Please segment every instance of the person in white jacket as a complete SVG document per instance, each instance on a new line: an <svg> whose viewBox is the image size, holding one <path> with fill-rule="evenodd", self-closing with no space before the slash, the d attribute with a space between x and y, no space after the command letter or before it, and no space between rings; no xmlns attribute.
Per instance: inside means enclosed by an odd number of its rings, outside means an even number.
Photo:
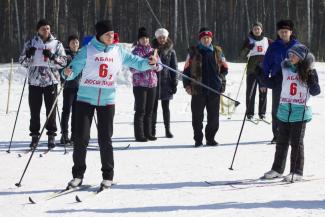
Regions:
<svg viewBox="0 0 325 217"><path fill-rule="evenodd" d="M46 115L48 115L52 107L57 96L57 86L60 81L60 77L59 70L66 66L67 62L65 50L63 44L51 34L51 25L47 20L43 19L37 23L37 34L30 40L26 42L20 57L20 61L24 67L28 68L29 99L29 104L31 117L30 120L30 136L33 138L29 148L34 148L37 144L38 138L40 134L40 113L44 96L44 101L46 109ZM57 129L56 122L56 112L52 112L50 117L46 126L48 138L48 148L51 149L55 147L55 138Z"/></svg>

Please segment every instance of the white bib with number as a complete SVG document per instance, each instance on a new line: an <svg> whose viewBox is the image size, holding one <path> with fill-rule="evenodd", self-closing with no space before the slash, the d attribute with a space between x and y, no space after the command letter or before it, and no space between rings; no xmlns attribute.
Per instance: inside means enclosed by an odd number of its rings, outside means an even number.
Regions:
<svg viewBox="0 0 325 217"><path fill-rule="evenodd" d="M40 66L49 67L49 59L43 55L43 50L46 49L50 50L53 54L54 52L55 54L58 43L58 41L56 40L51 40L51 41L44 44L42 40L41 39L37 40L33 39L31 45L36 48L35 54L33 57L33 59L31 65L34 66Z"/></svg>
<svg viewBox="0 0 325 217"><path fill-rule="evenodd" d="M280 99L280 103L288 103L300 105L305 105L305 100L309 101L308 100L310 96L307 92L307 85L303 83L302 82L299 78L299 77L298 73L294 73L290 68L282 68L283 75L282 88Z"/></svg>
<svg viewBox="0 0 325 217"><path fill-rule="evenodd" d="M255 45L250 51L247 56L248 57L260 55L265 55L267 48L268 50L269 43L267 38L265 37L263 37L263 39L259 41L257 40L255 40L249 37L249 39L250 43L254 43Z"/></svg>
<svg viewBox="0 0 325 217"><path fill-rule="evenodd" d="M116 75L121 69L122 65L122 61L119 50L119 46L115 46L107 52L99 51L90 44L87 48L87 58L85 67L82 73L82 77L80 81L80 85L83 86L102 88L115 88L115 79Z"/></svg>

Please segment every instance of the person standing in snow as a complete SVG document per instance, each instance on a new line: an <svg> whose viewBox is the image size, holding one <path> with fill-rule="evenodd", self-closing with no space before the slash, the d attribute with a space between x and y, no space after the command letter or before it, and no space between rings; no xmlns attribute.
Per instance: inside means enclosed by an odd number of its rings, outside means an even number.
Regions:
<svg viewBox="0 0 325 217"><path fill-rule="evenodd" d="M308 123L312 118L312 113L311 108L307 103L309 99L310 95L315 96L320 93L320 87L318 81L318 76L314 66L314 56L309 52L307 47L301 44L296 44L289 49L288 52L289 59L285 59L281 64L283 78L279 104L277 113L279 132L276 144L276 148L274 160L271 170L263 175L267 179L271 179L281 177L285 169L286 160L289 144L291 147L290 174L284 177L284 181L291 181L293 176L293 181L300 181L303 175L304 159L304 138L307 121Z"/></svg>
<svg viewBox="0 0 325 217"><path fill-rule="evenodd" d="M75 79L70 81L66 81L65 84L63 91L63 103L61 119L61 136L60 143L62 144L73 143L73 134L71 134L71 140L69 137L69 133L68 126L70 115L71 110L72 108L71 127L71 132L75 131L73 130L75 123L75 104L78 90L79 82L81 75L80 75L75 78ZM79 50L79 40L78 36L74 35L70 35L68 38L68 47L65 51L67 56L67 63L69 64L73 59ZM63 83L63 79L61 79L62 85Z"/></svg>
<svg viewBox="0 0 325 217"><path fill-rule="evenodd" d="M152 134L152 117L153 109L156 97L157 77L157 71L150 69L144 72L140 72L136 69L130 68L133 75L133 92L135 99L134 129L135 139L140 142L145 142L149 140L154 140L158 139ZM140 27L138 31L138 40L136 45L132 52L135 55L145 58L150 56L154 53L154 49L151 46L149 40L149 35L144 27ZM161 65L159 69L161 71Z"/></svg>
<svg viewBox="0 0 325 217"><path fill-rule="evenodd" d="M204 27L199 30L199 41L198 45L190 47L184 68L184 74L189 77L210 87L221 93L225 93L226 81L225 75L226 76L228 72L228 68L224 54L221 47L212 44L213 33L208 28ZM206 145L209 146L215 146L219 144L215 140L215 136L219 128L219 117L220 95L212 92L196 84L185 78L183 78L183 84L185 89L188 94L192 96L191 102L192 120L192 124L194 132L195 147L199 147L203 145L202 141L203 139L203 132L202 134L204 115L204 107L207 111L207 124L205 129Z"/></svg>
<svg viewBox="0 0 325 217"><path fill-rule="evenodd" d="M157 111L158 109L158 100L161 100L161 102L163 113L163 117L165 128L165 134L167 138L173 138L173 135L170 130L170 115L169 104L177 90L177 86L178 82L176 73L173 72L164 67L163 70L158 73L158 82L154 107L153 113L152 130L152 135L155 136L156 134ZM176 53L174 49L172 40L168 37L169 33L167 29L163 28L160 28L155 31L155 38L152 43L152 47L155 49L158 49L159 56L162 63L176 70L177 70L177 60Z"/></svg>
<svg viewBox="0 0 325 217"><path fill-rule="evenodd" d="M40 135L40 115L43 99L44 98L46 113L48 115L52 107L57 96L57 86L60 80L59 70L66 66L67 59L64 48L61 42L54 37L51 33L51 26L48 20L42 19L38 21L36 29L38 33L32 39L25 43L22 53L19 59L23 66L28 68L29 99L30 115L31 113L30 124L30 136L33 138L30 144L30 148L36 147L38 139ZM51 149L55 147L55 138L57 129L56 122L56 112L52 112L51 116L48 118L48 122L46 126L48 138L48 148Z"/></svg>
<svg viewBox="0 0 325 217"><path fill-rule="evenodd" d="M112 183L114 174L114 167L113 150L111 138L113 133L113 121L115 110L116 75L121 69L123 64L143 72L156 67L157 57L151 56L147 59L142 58L129 53L119 45L114 43L114 29L111 20L101 20L95 24L96 34L87 45L83 47L73 60L65 71L63 75L71 75L66 79L72 80L82 72L77 95L76 110L76 127L73 133L74 135L73 165L72 172L73 179L68 183L68 188L73 188L81 185L86 168L86 157L87 147L89 140L91 123L93 118L94 112L96 109L98 124L98 138L102 167L102 174L103 180L100 187L106 188L110 187Z"/></svg>
<svg viewBox="0 0 325 217"><path fill-rule="evenodd" d="M288 57L287 52L290 48L299 42L295 37L293 33L294 23L290 20L280 20L277 24L277 38L269 47L265 55L263 62L263 76L262 80L267 79L271 76L271 82L274 84L272 88L272 124L273 138L270 143L276 143L278 132L278 127L276 114L279 103L281 91L282 84L282 80L281 63L284 59ZM269 84L264 84L267 86Z"/></svg>
<svg viewBox="0 0 325 217"><path fill-rule="evenodd" d="M259 22L255 22L253 25L251 30L242 47L241 52L241 56L247 56L248 59L246 69L246 75L247 73L246 82L246 104L247 118L251 120L254 116L255 100L257 85L253 86L256 82L259 83L258 76L259 68L261 63L263 62L264 56L268 47L271 42L271 40L264 36L263 31L263 25ZM260 119L265 119L265 116L267 104L267 88L259 86L259 101L258 114ZM250 94L252 90L251 99Z"/></svg>

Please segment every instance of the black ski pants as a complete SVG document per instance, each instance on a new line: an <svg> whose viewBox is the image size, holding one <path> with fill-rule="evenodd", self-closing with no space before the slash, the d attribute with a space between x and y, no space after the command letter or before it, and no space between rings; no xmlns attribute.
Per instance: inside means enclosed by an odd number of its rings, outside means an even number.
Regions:
<svg viewBox="0 0 325 217"><path fill-rule="evenodd" d="M73 178L83 178L86 168L86 156L88 141L89 143L91 125L95 109L97 113L98 127L98 142L100 150L100 154L102 167L102 175L103 179L109 180L113 180L114 172L114 167L113 150L111 138L113 133L113 122L115 111L115 105L99 106L95 106L84 102L76 101L76 123L75 128L73 133L75 137L74 140L73 160L74 164L72 170Z"/></svg>

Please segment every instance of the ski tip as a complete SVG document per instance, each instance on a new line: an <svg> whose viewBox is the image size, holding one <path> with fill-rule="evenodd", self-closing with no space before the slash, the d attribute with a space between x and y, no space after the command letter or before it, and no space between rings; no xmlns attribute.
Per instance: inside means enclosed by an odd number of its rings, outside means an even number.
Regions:
<svg viewBox="0 0 325 217"><path fill-rule="evenodd" d="M32 204L36 204L36 202L30 197L28 198L30 203Z"/></svg>
<svg viewBox="0 0 325 217"><path fill-rule="evenodd" d="M79 203L83 201L78 197L78 195L75 196L76 202L80 202Z"/></svg>

